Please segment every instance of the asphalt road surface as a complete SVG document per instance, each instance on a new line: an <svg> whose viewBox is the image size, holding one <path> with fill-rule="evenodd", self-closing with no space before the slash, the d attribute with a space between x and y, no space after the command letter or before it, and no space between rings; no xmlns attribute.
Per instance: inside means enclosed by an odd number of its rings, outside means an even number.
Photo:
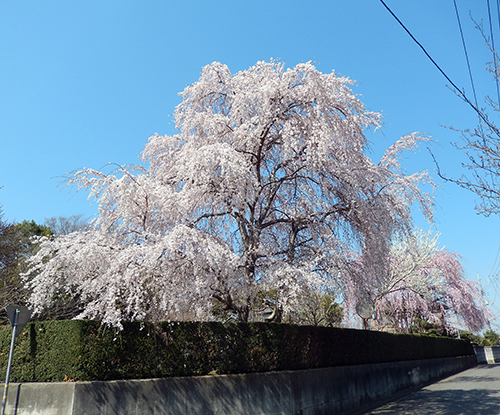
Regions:
<svg viewBox="0 0 500 415"><path fill-rule="evenodd" d="M435 383L378 408L364 413L372 415L456 415L462 414L467 415L500 415L500 365L481 365Z"/></svg>

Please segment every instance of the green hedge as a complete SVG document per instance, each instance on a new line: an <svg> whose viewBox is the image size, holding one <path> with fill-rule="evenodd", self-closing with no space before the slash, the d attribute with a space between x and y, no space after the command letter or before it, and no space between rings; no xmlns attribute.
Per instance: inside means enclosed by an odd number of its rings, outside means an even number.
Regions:
<svg viewBox="0 0 500 415"><path fill-rule="evenodd" d="M39 382L73 380L98 380L133 379L231 373L242 373L313 368L456 356L474 354L470 344L456 339L394 334L361 330L262 323L201 323L197 322L125 323L123 331L119 332L105 328L95 321L70 320L29 323L16 341L11 380L21 382ZM11 336L11 327L0 327L0 379L5 375Z"/></svg>

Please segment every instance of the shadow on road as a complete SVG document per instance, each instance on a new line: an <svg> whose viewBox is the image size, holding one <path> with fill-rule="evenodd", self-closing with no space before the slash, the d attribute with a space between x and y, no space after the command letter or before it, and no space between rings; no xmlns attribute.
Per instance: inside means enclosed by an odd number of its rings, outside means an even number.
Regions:
<svg viewBox="0 0 500 415"><path fill-rule="evenodd" d="M470 389L472 390L422 390L404 398L404 400L394 402L371 412L368 414L387 415L391 414L434 415L496 415L500 414L500 391L486 390Z"/></svg>
<svg viewBox="0 0 500 415"><path fill-rule="evenodd" d="M373 415L462 415L500 415L500 365L480 365L475 367L409 394L400 397L375 409L368 410L361 413Z"/></svg>

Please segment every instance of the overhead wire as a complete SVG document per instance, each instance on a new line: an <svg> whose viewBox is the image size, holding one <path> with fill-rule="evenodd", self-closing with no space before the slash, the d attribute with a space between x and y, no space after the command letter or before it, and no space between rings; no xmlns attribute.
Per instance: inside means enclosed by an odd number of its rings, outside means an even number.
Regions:
<svg viewBox="0 0 500 415"><path fill-rule="evenodd" d="M460 19L458 8L456 2L456 0L453 0L457 19L461 36L463 46L467 64L470 80L474 98L474 100L476 108L478 107L478 103L477 98L474 82L472 73L468 54L467 50L464 36Z"/></svg>
<svg viewBox="0 0 500 415"><path fill-rule="evenodd" d="M428 58L441 73L451 85L454 89L455 93L458 95L477 112L482 121L484 121L488 126L496 135L500 137L500 130L493 124L489 121L487 116L478 108L478 106L471 102L463 91L459 88L456 85L430 55L421 43L418 41L401 21L387 5L383 0L379 0L382 4L389 12L407 33L412 39L422 50Z"/></svg>
<svg viewBox="0 0 500 415"><path fill-rule="evenodd" d="M497 93L497 99L500 104L500 99L499 84L498 80L499 76L498 67L498 59L495 51L493 31L493 27L491 15L490 4L489 0L487 0L488 10L489 23L490 27L491 45L492 52L495 71L495 77ZM496 258L489 277L490 284L492 285L495 293L495 298L500 298L499 280L500 266L500 262L497 262L500 251L500 246L499 246ZM497 15L498 27L500 30L500 0L496 0L497 11Z"/></svg>
<svg viewBox="0 0 500 415"><path fill-rule="evenodd" d="M490 272L489 276L493 276L496 275L497 270L496 268L498 261L497 263L500 253L500 246L499 246L493 265Z"/></svg>
<svg viewBox="0 0 500 415"><path fill-rule="evenodd" d="M499 26L499 30L500 28L500 0L497 0L497 18Z"/></svg>
<svg viewBox="0 0 500 415"><path fill-rule="evenodd" d="M488 125L495 134L500 137L500 132L497 127L490 122L485 114L479 109L470 64L463 34L463 32L456 3L456 0L454 0L455 9L458 21L468 68L472 86L475 104L471 102L463 91L459 88L455 84L444 71L430 55L424 47L413 35L409 30L387 5L383 0L379 0L382 4L412 39L422 50L428 58L441 73L451 85L454 89L456 94L460 96L465 102L471 106L478 115L480 119ZM488 10L490 22L491 44L494 53L495 75L498 74L497 60L494 52L493 33L492 28L490 6L489 0L488 0ZM496 258L492 270L494 270L494 276L498 277L498 272L500 267L500 263L498 263ZM494 282L493 287L497 298L500 295L497 281ZM499 24L500 26L500 0L497 0L497 9ZM497 94L500 104L500 95L498 83L498 79L496 79L497 83ZM490 284L492 283L491 278L489 278Z"/></svg>
<svg viewBox="0 0 500 415"><path fill-rule="evenodd" d="M495 50L494 42L493 29L491 14L490 0L487 0L487 5L489 22L490 32L490 39L492 52L493 56L493 60L495 75L495 80L497 95L497 102L500 103L500 92L498 80L498 64L496 55Z"/></svg>
<svg viewBox="0 0 500 415"><path fill-rule="evenodd" d="M494 300L500 298L499 280L500 266L500 262L498 262L500 251L500 246L499 246L496 257L489 275L488 278L490 284L494 290ZM489 0L488 0L488 12L490 28L491 44L492 52L495 65L495 76L497 91L497 96L500 103L499 87L498 80L498 64L494 46L493 29ZM498 28L500 31L500 0L496 0L497 12L497 18ZM496 315L498 313L495 313L495 319L500 317ZM500 327L498 323L496 327Z"/></svg>

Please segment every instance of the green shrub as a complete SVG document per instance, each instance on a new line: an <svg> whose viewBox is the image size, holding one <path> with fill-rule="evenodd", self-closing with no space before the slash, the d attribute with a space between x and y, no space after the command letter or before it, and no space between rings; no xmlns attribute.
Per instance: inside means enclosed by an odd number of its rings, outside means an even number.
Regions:
<svg viewBox="0 0 500 415"><path fill-rule="evenodd" d="M160 323L125 323L121 332L106 328L98 322L78 320L63 321L30 322L16 340L11 381L28 382L39 382L73 380L101 380L155 378L161 377L291 370L432 358L438 358L474 354L470 343L455 339L348 329L265 323L166 322ZM10 345L11 327L3 326L0 330L0 374L5 373Z"/></svg>

